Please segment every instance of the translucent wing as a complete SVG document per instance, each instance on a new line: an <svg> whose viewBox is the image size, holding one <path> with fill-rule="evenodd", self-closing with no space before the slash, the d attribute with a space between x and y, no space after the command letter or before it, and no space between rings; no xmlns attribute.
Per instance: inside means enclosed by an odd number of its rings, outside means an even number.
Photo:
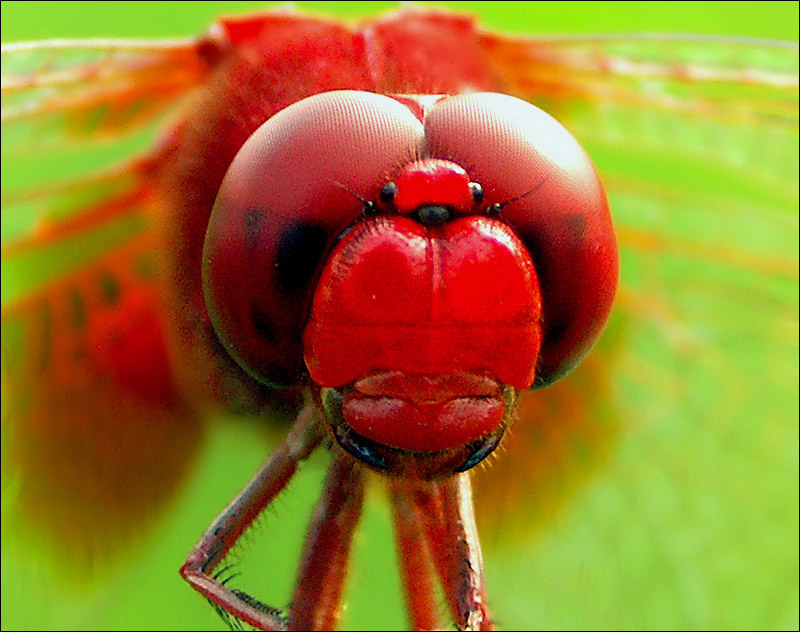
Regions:
<svg viewBox="0 0 800 632"><path fill-rule="evenodd" d="M798 583L797 286L798 228L798 47L757 42L662 37L517 40L486 36L487 54L512 89L548 109L574 132L596 162L606 183L620 241L622 269L617 307L607 332L581 368L551 389L528 393L520 405L520 418L504 453L476 478L488 521L485 539L501 545L487 571L503 578L504 591L493 598L506 626L630 628L782 627L796 625ZM526 534L531 544L526 553L505 544L514 533Z"/></svg>
<svg viewBox="0 0 800 632"><path fill-rule="evenodd" d="M185 473L202 434L197 417L181 399L169 367L150 245L144 235L2 310L4 472L13 500L7 498L8 528L69 567L69 577L82 579L140 539L145 527L162 510ZM10 536L4 524L4 537Z"/></svg>
<svg viewBox="0 0 800 632"><path fill-rule="evenodd" d="M190 465L203 433L197 416L180 397L168 360L152 221L153 203L152 177L158 155L128 161L66 184L53 183L53 174L83 173L97 166L82 160L87 145L101 140L117 146L101 160L116 159L131 151L119 138L145 128L201 80L206 69L196 43L54 42L3 47L2 110L3 134L3 300L2 323L4 538L22 539L64 563L71 578L87 576L134 543L170 500ZM42 152L59 164L55 170L42 165ZM24 172L31 155L39 162L34 174ZM10 181L26 185L7 191Z"/></svg>
<svg viewBox="0 0 800 632"><path fill-rule="evenodd" d="M44 144L80 138L81 142L96 141L134 132L150 122L206 76L210 67L203 55L203 46L195 41L137 41L98 40L94 41L58 41L11 44L2 46L2 115L4 152L23 142L26 152L36 143Z"/></svg>
<svg viewBox="0 0 800 632"><path fill-rule="evenodd" d="M129 225L138 221L140 229L144 227L143 200L150 194L146 184L158 157L125 162L136 150L152 151L152 125L206 78L213 66L210 39L178 41L53 41L2 45L3 246L4 280L14 279L11 255L23 254L36 258L36 249L47 244L64 243L66 239L127 219ZM4 282L4 302L13 294ZM47 261L51 270L65 270ZM68 186L60 183L72 179Z"/></svg>

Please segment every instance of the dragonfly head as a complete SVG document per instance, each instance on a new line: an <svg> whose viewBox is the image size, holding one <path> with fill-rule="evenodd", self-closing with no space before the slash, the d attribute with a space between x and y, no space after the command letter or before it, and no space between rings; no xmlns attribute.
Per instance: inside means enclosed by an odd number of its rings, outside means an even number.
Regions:
<svg viewBox="0 0 800 632"><path fill-rule="evenodd" d="M584 150L557 121L529 103L505 95L484 93L449 96L388 96L352 91L320 93L292 104L265 122L244 144L227 172L210 218L203 251L203 283L207 309L222 348L254 379L274 385L311 385L339 443L352 454L387 472L414 470L429 478L470 467L492 452L512 417L515 391L549 384L570 371L586 355L607 319L617 282L618 254L606 196L595 169Z"/></svg>

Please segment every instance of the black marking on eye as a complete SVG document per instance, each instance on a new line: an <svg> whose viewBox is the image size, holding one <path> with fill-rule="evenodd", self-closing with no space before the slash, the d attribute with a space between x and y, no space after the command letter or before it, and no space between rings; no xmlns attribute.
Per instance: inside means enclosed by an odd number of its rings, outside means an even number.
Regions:
<svg viewBox="0 0 800 632"><path fill-rule="evenodd" d="M257 368L252 371L248 371L250 375L265 386L278 388L282 389L288 387L296 386L300 377L298 369L294 365L291 354L287 354L282 360L283 364L271 362L266 358L262 358ZM251 319L253 331L259 338L259 348L267 348L279 345L283 335L274 325L273 321L254 304L251 308ZM270 405L270 410L274 409Z"/></svg>
<svg viewBox="0 0 800 632"><path fill-rule="evenodd" d="M262 223L263 215L260 211L253 209L246 211L244 224L245 238L246 245L249 250L253 250L257 248L259 241L259 235L261 223Z"/></svg>
<svg viewBox="0 0 800 632"><path fill-rule="evenodd" d="M545 338L548 343L556 344L570 328L572 323L571 319L565 318L562 317L556 320L551 320L545 330Z"/></svg>
<svg viewBox="0 0 800 632"><path fill-rule="evenodd" d="M562 221L567 238L573 247L580 247L585 240L587 228L587 219L585 215L581 213L574 213L563 217Z"/></svg>
<svg viewBox="0 0 800 632"><path fill-rule="evenodd" d="M277 283L279 289L286 294L292 294L304 292L308 289L320 261L324 253L328 238L326 230L322 227L303 224L295 224L287 229L281 236L278 248L276 265Z"/></svg>
<svg viewBox="0 0 800 632"><path fill-rule="evenodd" d="M103 300L111 306L115 305L119 300L121 294L121 290L118 280L110 273L104 273L100 279L100 290Z"/></svg>
<svg viewBox="0 0 800 632"><path fill-rule="evenodd" d="M540 235L535 231L531 231L527 232L517 231L517 233L524 245L530 256L541 284L543 277L546 277L546 262L541 245L542 240Z"/></svg>
<svg viewBox="0 0 800 632"><path fill-rule="evenodd" d="M253 306L251 312L251 317L253 325L253 329L258 336L266 340L275 340L277 333L269 317L262 312L258 307Z"/></svg>

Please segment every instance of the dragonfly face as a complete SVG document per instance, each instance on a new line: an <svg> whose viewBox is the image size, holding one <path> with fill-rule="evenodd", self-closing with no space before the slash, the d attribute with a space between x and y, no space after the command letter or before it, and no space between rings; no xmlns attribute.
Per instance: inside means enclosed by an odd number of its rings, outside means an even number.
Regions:
<svg viewBox="0 0 800 632"><path fill-rule="evenodd" d="M516 390L547 384L567 372L584 355L605 321L618 276L616 247L605 196L592 165L581 148L552 118L521 100L489 93L447 97L405 97L401 100L354 91L332 91L304 99L279 112L253 134L235 158L220 189L205 238L203 275L206 301L218 337L241 366L264 382L293 384L304 363L314 384L325 391L321 398L340 446L377 469L395 475L409 470L427 478L468 470L492 452L510 419ZM457 163L470 165L471 176Z"/></svg>
<svg viewBox="0 0 800 632"><path fill-rule="evenodd" d="M797 298L781 284L793 278L793 201L797 180L780 176L768 195L763 192L761 172L779 168L788 131L759 123L751 135L714 110L703 147L724 149L734 163L752 147L753 135L773 139L752 163L762 163L741 179L725 160L718 167L694 156L674 130L696 135L698 117L676 114L677 126L667 127L668 115L656 113L648 122L646 105L632 106L623 127L611 111L607 136L592 134L600 126L556 100L552 112L586 143L604 173L610 174L609 195L623 229L621 312L597 352L610 368L599 374L591 365L570 377L576 390L561 403L557 396L547 399L546 419L560 414L568 421L566 434L541 421L516 427L529 457L516 459L514 447L492 462L492 471L504 478L503 492L495 485L479 500L502 525L504 545L487 568L494 608L503 621L569 623L569 613L580 613L595 621L713 621L722 610L736 613L743 622L764 602L757 596L771 585L768 576L791 578L792 552L783 562L767 554L776 538L792 530L791 514L772 509L796 505L796 488L780 483L791 463L774 455L769 446L792 445L791 434L784 440L797 399L787 389L792 380L791 314ZM200 515L185 521L183 543L152 554L143 583L155 585L162 565L171 584L174 563L210 516L222 506L264 456L260 447L221 497L211 500L196 494L187 504L206 503ZM732 599L741 607L730 609L721 589L725 558L744 569L757 595ZM594 598L543 595L559 576L565 585L589 585ZM359 581L370 585L376 578L355 572L350 614L369 608L369 601L359 602ZM642 591L622 613L608 606L633 585ZM524 394L520 403L523 418L541 419L532 394ZM524 522L541 525L535 538L509 539ZM367 554L391 565L391 544L383 543ZM197 609L190 594L177 613L182 622ZM516 572L514 583L496 596L498 577ZM627 352L617 344L630 322L635 323ZM669 149L646 151L647 142L670 137ZM256 442L251 438L235 449L237 463ZM222 454L216 470L228 472L236 463ZM742 230L745 225L761 226L762 212L770 219L766 231ZM677 176L665 175L665 165L685 164ZM530 547L532 559L520 563L519 547ZM587 403L590 386L604 395ZM750 273L740 272L747 260L758 263ZM659 610L658 599L682 605ZM762 280L754 293L748 274ZM702 186L694 182L701 170L708 177ZM676 194L675 180L690 186ZM272 519L268 534L283 528ZM522 480L523 491L514 492L514 481ZM726 202L735 190L738 206ZM642 582L642 572L659 580ZM380 592L397 595L396 585ZM490 524L483 538L494 539ZM679 290L665 301L666 289ZM12 267L4 261L4 280ZM588 106L595 116L604 108ZM758 481L751 495L748 481ZM765 367L755 374L747 366ZM741 524L739 532L725 524ZM74 607L68 600L60 611ZM142 600L155 603L152 593Z"/></svg>

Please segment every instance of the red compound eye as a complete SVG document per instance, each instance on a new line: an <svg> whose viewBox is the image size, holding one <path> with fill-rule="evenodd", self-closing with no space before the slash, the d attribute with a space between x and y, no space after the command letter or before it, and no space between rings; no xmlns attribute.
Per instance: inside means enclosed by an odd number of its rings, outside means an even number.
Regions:
<svg viewBox="0 0 800 632"><path fill-rule="evenodd" d="M413 160L423 135L422 124L407 107L385 96L351 91L340 91L316 95L287 107L262 125L244 145L229 169L218 196L205 240L203 276L207 306L219 338L236 361L258 379L277 384L296 383L304 369L301 336L316 276L326 254L340 233L360 218L363 199L377 200L380 189L397 167Z"/></svg>
<svg viewBox="0 0 800 632"><path fill-rule="evenodd" d="M427 109L424 121L427 155L469 167L469 177L483 187L485 207L500 206L499 218L513 228L527 247L534 264L541 288L543 338L536 374L536 385L545 385L558 379L578 364L591 347L606 322L616 289L619 265L615 234L604 190L592 162L577 141L552 117L528 103L506 95L482 93L442 98Z"/></svg>

